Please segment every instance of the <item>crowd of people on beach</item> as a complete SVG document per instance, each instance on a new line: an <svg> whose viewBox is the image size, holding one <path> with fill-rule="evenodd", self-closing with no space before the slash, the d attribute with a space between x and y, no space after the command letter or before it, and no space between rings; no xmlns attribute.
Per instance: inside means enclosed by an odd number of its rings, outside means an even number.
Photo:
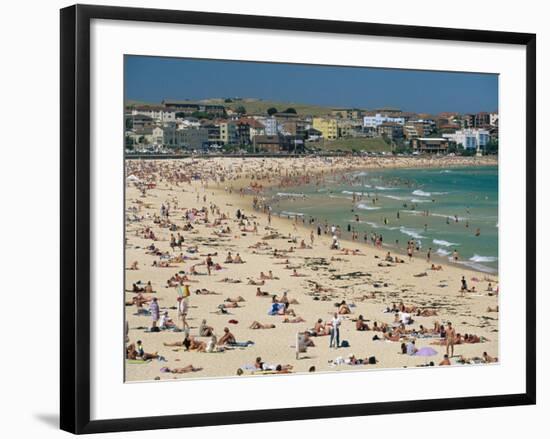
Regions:
<svg viewBox="0 0 550 439"><path fill-rule="evenodd" d="M322 264L345 264L348 257L377 258L376 266L384 268L410 264L420 249L414 239L405 245L408 258L385 250L382 234L364 234L364 244L370 243L376 250L348 246L338 225L316 222L310 223L311 229L305 229L296 216L293 220L293 232L284 233L274 226L269 205L264 203L261 191L272 185L283 188L298 184L322 182L325 176L348 169L349 165L340 158L325 167L320 158L311 158L315 166L303 160L297 167L285 167L274 162L255 161L253 167L237 161L223 162L196 160L185 162L127 160L127 184L137 195L126 200L126 245L141 254L148 264L135 260L128 261L127 270L133 277L126 291L127 312L139 320L139 326L130 327L126 318L126 359L132 364L166 363L170 352L192 352L221 355L187 366L160 365L159 372L179 375L205 371L210 363L238 351L244 360L247 352L257 345L255 341L241 338L238 330L231 330L229 324L239 328L239 322L233 313L237 311L243 320L247 313L241 310L252 300L265 301L266 321L249 315L248 329L277 331L281 326L296 325L299 342L287 349L295 350L297 359L301 348L317 348L321 342L319 337L327 336L326 345L333 350L349 348L348 331L370 332L369 341L399 343L396 355L416 356L420 351L417 341L433 346L444 346L445 353L438 365L489 363L499 361L485 352L470 358L455 354L455 346L488 342L486 336L469 333L458 333L450 321L435 320L429 329L417 321L437 317L442 310L437 306L399 302L388 304L376 290L387 287L387 283L372 282L373 291L360 297L350 296L344 288L322 285L311 265L304 264L304 254L312 255L327 242L332 255L329 260L323 259ZM237 369L236 375L293 373L296 365L279 362L268 363L258 357ZM209 195L210 189L244 197L250 194L252 202L250 213L245 208L218 205ZM321 315L312 326L300 313L305 297L324 302L331 317L325 320ZM210 324L208 315L195 313L194 302L210 295L219 302L208 312L229 318L223 327ZM178 341L163 341L166 352L147 352L142 334L177 333ZM295 293L269 291L268 284L286 279L300 278L314 287ZM354 354L331 360L331 366L375 365L380 363L375 350L357 359ZM389 317L382 320L370 319L356 313L359 301L377 301ZM270 257L271 266L257 266L257 276L241 277L238 268L254 264L258 256ZM252 236L256 242L245 249L234 250L228 246L222 251L219 242L230 242L240 236ZM462 276L457 287L459 297L479 291ZM427 269L413 276L422 277L429 271L442 271L445 267L431 262L431 248L425 256ZM498 294L498 279L484 278L474 281L487 283L486 292L491 296ZM194 205L182 205L176 191L194 191ZM220 283L220 290L238 292L227 295L205 287L204 280L213 278ZM351 273L331 273L335 281L363 276ZM154 283L147 275L153 272L165 273L164 283ZM249 285L254 287L254 295L246 297L241 290ZM195 329L189 322L191 316L201 322ZM165 291L173 291L171 300L167 304ZM358 235L355 231L350 242L358 242ZM420 365L430 365L419 355ZM498 312L498 305L488 312ZM134 280L137 275L145 280Z"/></svg>

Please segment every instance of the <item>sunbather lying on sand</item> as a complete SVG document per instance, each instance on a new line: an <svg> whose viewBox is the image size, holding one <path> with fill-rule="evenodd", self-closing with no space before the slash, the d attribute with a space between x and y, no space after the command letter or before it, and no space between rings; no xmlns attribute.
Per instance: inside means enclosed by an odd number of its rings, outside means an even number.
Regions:
<svg viewBox="0 0 550 439"><path fill-rule="evenodd" d="M354 297L353 300L360 301L362 301L370 299L374 299L376 298L376 294L374 292L370 292L370 293L363 294L362 296Z"/></svg>
<svg viewBox="0 0 550 439"><path fill-rule="evenodd" d="M259 329L272 329L276 327L274 324L269 324L271 323L265 324L263 324L257 321L254 321L249 327L249 328L254 330Z"/></svg>
<svg viewBox="0 0 550 439"><path fill-rule="evenodd" d="M264 297L269 296L269 293L267 291L263 291L258 287L256 290L256 296L260 297Z"/></svg>
<svg viewBox="0 0 550 439"><path fill-rule="evenodd" d="M257 281L251 278L248 278L248 285L262 286L265 285L265 280L263 280Z"/></svg>
<svg viewBox="0 0 550 439"><path fill-rule="evenodd" d="M203 289L199 289L195 290L195 294L198 295L216 295L220 294L213 291L211 291L205 288L201 288Z"/></svg>
<svg viewBox="0 0 550 439"><path fill-rule="evenodd" d="M135 296L129 301L125 301L125 305L127 306L136 305L138 309L139 308L142 308L144 304L146 304L152 301L152 296L147 297L140 293Z"/></svg>
<svg viewBox="0 0 550 439"><path fill-rule="evenodd" d="M418 309L416 313L416 316L428 317L432 316L436 316L438 315L436 310L432 309L424 308L426 309Z"/></svg>
<svg viewBox="0 0 550 439"><path fill-rule="evenodd" d="M261 371L272 371L280 373L289 373L293 368L293 366L289 364L281 365L282 364L274 365L268 364L262 361L261 357L257 357L254 364L256 370Z"/></svg>
<svg viewBox="0 0 550 439"><path fill-rule="evenodd" d="M293 269L293 273L289 276L296 277L307 277L307 275L300 273L298 273L296 269Z"/></svg>
<svg viewBox="0 0 550 439"><path fill-rule="evenodd" d="M225 299L225 302L231 302L233 303L244 302L246 301L243 297L239 295L240 296L233 297L229 297Z"/></svg>
<svg viewBox="0 0 550 439"><path fill-rule="evenodd" d="M359 255L363 255L365 254L360 251L362 250L356 249L342 248L340 254L345 255L352 255L354 256Z"/></svg>
<svg viewBox="0 0 550 439"><path fill-rule="evenodd" d="M239 283L243 282L241 280L228 278L227 277L222 279L218 282L229 283ZM249 283L250 285L250 281L249 279Z"/></svg>
<svg viewBox="0 0 550 439"><path fill-rule="evenodd" d="M183 340L184 341L168 342L164 342L163 345L167 347L184 347L186 351L193 350L197 350L202 349L203 351L206 347L205 343L197 340L192 336L186 334Z"/></svg>
<svg viewBox="0 0 550 439"><path fill-rule="evenodd" d="M301 317L299 316L297 317L293 317L295 318L289 319L288 317L283 320L283 323L301 323L306 321Z"/></svg>
<svg viewBox="0 0 550 439"><path fill-rule="evenodd" d="M487 354L487 352L483 352L482 358L485 363L494 363L498 362L498 357L493 357Z"/></svg>
<svg viewBox="0 0 550 439"><path fill-rule="evenodd" d="M394 342L400 341L401 337L401 334L397 332L398 333L394 333L390 331L386 328L384 328L383 332L382 330L383 336L383 338L386 340Z"/></svg>
<svg viewBox="0 0 550 439"><path fill-rule="evenodd" d="M267 275L262 272L260 272L260 276L259 276L261 280L278 280L279 278L274 276L271 270L270 270Z"/></svg>
<svg viewBox="0 0 550 439"><path fill-rule="evenodd" d="M219 305L219 308L238 308L240 307L238 302L224 302L224 303Z"/></svg>
<svg viewBox="0 0 550 439"><path fill-rule="evenodd" d="M188 365L183 367L174 368L170 368L164 367L166 368L161 369L162 372L176 374L182 374L192 372L196 372L202 370L202 368L196 368L191 364Z"/></svg>

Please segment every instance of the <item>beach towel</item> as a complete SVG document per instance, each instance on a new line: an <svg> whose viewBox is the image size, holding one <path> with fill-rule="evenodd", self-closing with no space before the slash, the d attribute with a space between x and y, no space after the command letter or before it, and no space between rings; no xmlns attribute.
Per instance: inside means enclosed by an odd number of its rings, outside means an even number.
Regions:
<svg viewBox="0 0 550 439"><path fill-rule="evenodd" d="M249 371L255 371L257 370L254 364L248 364L243 366L242 365L241 369Z"/></svg>
<svg viewBox="0 0 550 439"><path fill-rule="evenodd" d="M246 347L254 345L254 342L250 341L243 342L239 342L227 343L228 346L237 347Z"/></svg>
<svg viewBox="0 0 550 439"><path fill-rule="evenodd" d="M280 311L284 310L285 306L284 304L280 303L272 303L271 306L270 310L268 311L268 315L277 315L279 312Z"/></svg>
<svg viewBox="0 0 550 439"><path fill-rule="evenodd" d="M130 359L126 361L128 361L128 364L146 364L151 362L151 360L134 359Z"/></svg>

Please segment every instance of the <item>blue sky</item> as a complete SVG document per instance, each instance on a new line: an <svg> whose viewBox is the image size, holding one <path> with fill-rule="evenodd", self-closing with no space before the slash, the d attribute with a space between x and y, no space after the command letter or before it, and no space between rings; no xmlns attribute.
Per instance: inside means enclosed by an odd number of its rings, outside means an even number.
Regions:
<svg viewBox="0 0 550 439"><path fill-rule="evenodd" d="M445 111L467 112L494 111L498 110L498 75L492 74L463 73L328 66L188 59L134 56L125 56L125 91L127 100L136 100L154 103L166 99L201 99L223 97L251 97L284 102L295 102L336 107L354 107L370 109L385 107L396 107L404 111L434 113Z"/></svg>

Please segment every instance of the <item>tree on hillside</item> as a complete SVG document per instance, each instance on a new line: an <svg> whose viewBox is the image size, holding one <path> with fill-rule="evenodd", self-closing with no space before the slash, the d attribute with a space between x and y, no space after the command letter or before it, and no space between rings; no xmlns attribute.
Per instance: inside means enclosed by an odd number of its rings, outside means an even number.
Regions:
<svg viewBox="0 0 550 439"><path fill-rule="evenodd" d="M275 107L271 107L266 110L268 111L266 111L269 116L273 116L272 115L278 112L278 111Z"/></svg>
<svg viewBox="0 0 550 439"><path fill-rule="evenodd" d="M239 114L246 114L246 110L244 106L239 106L234 110Z"/></svg>
<svg viewBox="0 0 550 439"><path fill-rule="evenodd" d="M284 113L288 113L297 114L297 113L296 109L295 109L291 107L287 108L284 112Z"/></svg>
<svg viewBox="0 0 550 439"><path fill-rule="evenodd" d="M213 119L214 115L206 112L204 112L196 111L192 113L191 116L192 117L199 119Z"/></svg>
<svg viewBox="0 0 550 439"><path fill-rule="evenodd" d="M234 101L230 98L227 98L223 101L226 103L231 103Z"/></svg>

